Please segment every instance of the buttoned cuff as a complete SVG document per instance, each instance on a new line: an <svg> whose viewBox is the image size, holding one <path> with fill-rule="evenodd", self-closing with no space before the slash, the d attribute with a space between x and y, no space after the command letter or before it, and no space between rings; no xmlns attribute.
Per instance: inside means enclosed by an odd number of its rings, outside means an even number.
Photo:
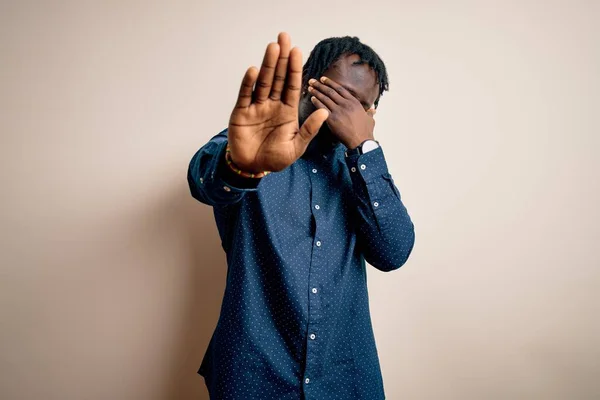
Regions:
<svg viewBox="0 0 600 400"><path fill-rule="evenodd" d="M374 221L382 232L391 228L390 221L393 221L393 213L397 211L394 205L396 201L400 199L400 195L389 172L382 148L380 147L363 154L356 154L346 157L346 161L349 168L355 195L358 202L359 209L364 211L368 209L372 212L375 217ZM361 213L368 220L369 213Z"/></svg>
<svg viewBox="0 0 600 400"><path fill-rule="evenodd" d="M360 182L369 183L381 176L389 174L388 167L384 155L382 147L380 146L364 154L354 154L346 157L346 163L350 172L351 179L355 184Z"/></svg>

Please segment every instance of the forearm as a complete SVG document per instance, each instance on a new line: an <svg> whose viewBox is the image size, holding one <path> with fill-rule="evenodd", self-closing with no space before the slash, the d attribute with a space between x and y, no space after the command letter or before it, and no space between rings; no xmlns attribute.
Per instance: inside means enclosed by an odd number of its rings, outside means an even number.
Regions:
<svg viewBox="0 0 600 400"><path fill-rule="evenodd" d="M359 245L367 262L382 271L389 271L397 269L405 264L413 248L415 239L414 225L401 199L400 193L394 182L392 177L388 170L382 148L380 147L361 155L354 155L346 158L354 190L356 226Z"/></svg>
<svg viewBox="0 0 600 400"><path fill-rule="evenodd" d="M190 162L187 175L188 183L192 196L199 201L210 206L236 203L241 200L246 193L256 191L262 178L245 178L234 173L227 165L225 159L225 150L227 143L227 132L224 130L213 137L195 153Z"/></svg>

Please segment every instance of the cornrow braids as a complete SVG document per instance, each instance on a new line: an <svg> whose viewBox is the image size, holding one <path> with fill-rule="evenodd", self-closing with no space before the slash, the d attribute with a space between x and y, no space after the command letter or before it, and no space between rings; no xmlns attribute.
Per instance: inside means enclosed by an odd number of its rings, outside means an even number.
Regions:
<svg viewBox="0 0 600 400"><path fill-rule="evenodd" d="M322 40L312 50L303 68L302 83L302 92L306 91L308 84L308 80L312 78L319 79L328 68L343 55L348 54L357 54L361 59L353 64L367 64L374 70L379 86L379 94L374 104L375 109L383 92L389 90L389 85L386 67L381 59L372 48L365 44L360 42L359 37L344 36L342 37L333 37Z"/></svg>

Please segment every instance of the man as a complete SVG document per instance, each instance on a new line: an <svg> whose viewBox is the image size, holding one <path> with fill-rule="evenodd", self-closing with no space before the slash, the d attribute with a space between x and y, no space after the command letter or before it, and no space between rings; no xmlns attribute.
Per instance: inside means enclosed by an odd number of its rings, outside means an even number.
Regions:
<svg viewBox="0 0 600 400"><path fill-rule="evenodd" d="M314 48L303 68L299 48L290 49L290 37L280 32L277 43L268 44L260 71L253 67L247 70L227 129L212 137L194 156L189 164L188 181L193 198L212 206L228 265L226 285L220 317L198 372L204 377L211 399L260 400L283 399L354 399L377 400L385 398L379 360L370 317L365 261L381 271L395 270L405 263L414 246L414 227L387 167L383 152L373 135L375 110L382 92L389 87L384 64L374 51L354 37L339 37L323 40Z"/></svg>

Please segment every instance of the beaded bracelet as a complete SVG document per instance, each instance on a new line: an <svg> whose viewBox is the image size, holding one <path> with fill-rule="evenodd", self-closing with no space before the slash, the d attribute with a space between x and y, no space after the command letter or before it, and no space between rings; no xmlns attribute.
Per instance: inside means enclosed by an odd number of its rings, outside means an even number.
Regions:
<svg viewBox="0 0 600 400"><path fill-rule="evenodd" d="M233 162L231 158L230 149L230 147L229 142L226 147L226 151L225 156L227 164L230 168L233 171L239 175L249 178L261 178L265 176L271 172L269 171L265 171L258 173L252 173L244 171L238 168Z"/></svg>

